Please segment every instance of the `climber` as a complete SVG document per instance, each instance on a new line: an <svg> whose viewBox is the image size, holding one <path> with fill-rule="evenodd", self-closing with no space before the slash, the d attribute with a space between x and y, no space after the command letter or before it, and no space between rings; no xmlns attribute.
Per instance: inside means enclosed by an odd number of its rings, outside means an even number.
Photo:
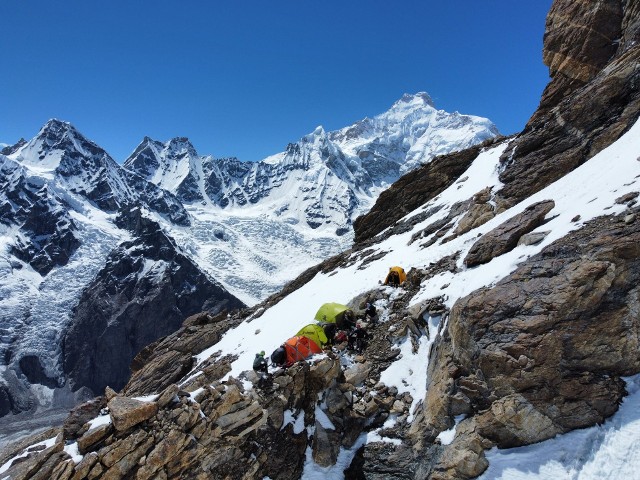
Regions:
<svg viewBox="0 0 640 480"><path fill-rule="evenodd" d="M398 273L394 271L390 271L385 281L384 285L389 285L394 287L398 287L400 284L400 280L399 275Z"/></svg>
<svg viewBox="0 0 640 480"><path fill-rule="evenodd" d="M322 323L320 324L327 338L328 342L329 345L333 345L334 343L337 327L335 323L325 322L327 323Z"/></svg>
<svg viewBox="0 0 640 480"><path fill-rule="evenodd" d="M257 384L258 388L265 390L269 389L273 384L272 378L268 371L268 363L265 357L265 353L266 352L262 351L256 354L253 364L253 369L259 376Z"/></svg>
<svg viewBox="0 0 640 480"><path fill-rule="evenodd" d="M253 362L253 370L259 373L268 373L268 366L267 361L265 358L265 351L260 351L262 352L257 353Z"/></svg>
<svg viewBox="0 0 640 480"><path fill-rule="evenodd" d="M369 303L367 303L365 307L365 317L364 317L369 323L373 325L377 324L378 320L378 315L377 310L373 304Z"/></svg>
<svg viewBox="0 0 640 480"><path fill-rule="evenodd" d="M389 271L386 278L385 277L384 285L389 285L394 287L398 287L406 281L407 277L405 272L403 268L398 266L390 267Z"/></svg>
<svg viewBox="0 0 640 480"><path fill-rule="evenodd" d="M286 350L283 344L274 351L270 356L272 365L276 366L281 367L285 366L287 362L287 357Z"/></svg>
<svg viewBox="0 0 640 480"><path fill-rule="evenodd" d="M342 320L340 327L341 329L350 330L354 328L356 324L356 320L354 312L351 310L346 310L343 315Z"/></svg>
<svg viewBox="0 0 640 480"><path fill-rule="evenodd" d="M358 321L354 330L349 333L348 340L348 347L350 350L354 350L358 353L362 353L367 346L367 340L369 339L369 335L366 330L366 324L362 322Z"/></svg>

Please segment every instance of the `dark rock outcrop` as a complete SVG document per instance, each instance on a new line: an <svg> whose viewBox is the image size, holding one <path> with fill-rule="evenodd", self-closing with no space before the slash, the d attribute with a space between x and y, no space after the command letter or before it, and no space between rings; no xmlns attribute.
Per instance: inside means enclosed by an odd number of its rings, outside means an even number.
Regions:
<svg viewBox="0 0 640 480"><path fill-rule="evenodd" d="M133 360L131 365L132 375L124 390L127 395L146 395L163 390L178 381L191 371L194 366L193 353L201 351L218 342L226 331L238 325L241 320L237 315L229 317L224 312L214 316L206 313L193 316L185 320L184 326L173 333L147 346L139 352ZM211 381L218 380L228 371L224 371L221 375L211 377ZM205 371L204 379L210 377Z"/></svg>
<svg viewBox="0 0 640 480"><path fill-rule="evenodd" d="M242 303L205 275L185 256L180 253L174 243L164 234L156 223L142 216L139 209L132 209L122 214L118 222L136 233L138 239L123 244L111 253L106 264L82 295L72 317L72 323L65 336L63 345L64 371L69 375L74 389L86 386L94 392L102 392L107 385L120 390L130 376L129 365L135 356L143 347L178 329L185 317L201 311L217 312L243 307Z"/></svg>
<svg viewBox="0 0 640 480"><path fill-rule="evenodd" d="M486 467L483 450L495 445L505 448L538 442L570 430L600 423L615 412L625 392L623 377L640 372L640 362L636 353L640 342L639 298L638 283L640 279L640 222L624 223L624 216L599 218L551 245L524 263L512 274L491 288L484 288L458 301L451 310L447 330L437 342L429 367L427 397L411 428L410 436L420 448L433 452L440 451L434 442L437 433L452 426L453 416L464 414L468 417L458 428L456 442L464 442L469 464ZM472 477L449 459L454 444L443 450L437 461L417 460L437 478L468 478ZM474 442L484 448L471 448Z"/></svg>
<svg viewBox="0 0 640 480"><path fill-rule="evenodd" d="M366 214L359 217L353 223L356 244L362 243L378 234L388 227L392 225L408 213L419 207L443 191L459 178L475 159L483 148L491 146L505 137L497 137L486 141L481 144L462 151L437 157L429 163L403 176L388 189L381 193L372 209Z"/></svg>
<svg viewBox="0 0 640 480"><path fill-rule="evenodd" d="M535 193L580 165L616 140L634 124L640 115L640 69L636 68L640 60L640 8L636 2L620 0L575 1L569 0L556 0L547 18L543 56L552 76L537 112L532 116L525 129L510 145L501 158L503 165L500 179L505 185L499 194L514 204Z"/></svg>
<svg viewBox="0 0 640 480"><path fill-rule="evenodd" d="M23 168L8 158L0 158L0 223L10 227L19 227L22 234L17 237L10 250L15 257L31 265L39 273L45 277L54 267L65 265L80 244L77 238L77 228L64 203L46 184L28 178Z"/></svg>
<svg viewBox="0 0 640 480"><path fill-rule="evenodd" d="M472 267L488 262L495 257L503 254L515 248L523 235L530 232L542 224L547 213L551 211L555 206L555 202L548 200L528 206L523 212L507 220L502 224L491 231L484 235L472 246L464 260L464 264L468 267Z"/></svg>

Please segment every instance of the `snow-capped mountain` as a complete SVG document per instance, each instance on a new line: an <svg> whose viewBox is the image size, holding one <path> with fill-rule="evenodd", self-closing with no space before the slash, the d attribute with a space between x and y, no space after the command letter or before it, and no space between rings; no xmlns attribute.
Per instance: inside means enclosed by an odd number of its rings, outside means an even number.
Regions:
<svg viewBox="0 0 640 480"><path fill-rule="evenodd" d="M188 224L188 217L182 205L174 196L124 169L119 165L101 148L81 135L70 123L53 119L49 121L32 140L14 150L8 157L24 166L48 183L52 183L61 191L79 195L90 201L102 210L112 212L125 205L142 204L162 215L166 216L172 222L180 224Z"/></svg>
<svg viewBox="0 0 640 480"><path fill-rule="evenodd" d="M171 234L205 271L222 282L229 291L249 304L259 301L285 284L292 275L350 246L353 221L372 206L380 192L399 177L400 173L420 161L426 163L435 155L474 145L497 134L495 126L486 119L437 110L426 92L413 95L405 95L386 112L337 131L327 133L321 127L286 147L285 151L255 163L243 162L235 158L217 158L199 155L187 138L179 137L163 143L146 137L125 162L123 166L173 194L182 201L190 216L190 227L171 226Z"/></svg>
<svg viewBox="0 0 640 480"><path fill-rule="evenodd" d="M434 138L433 152L424 155L427 162L437 150L461 148L498 133L487 120L436 111L426 94L404 97L386 113L337 132L327 133L320 127L282 152L257 163L199 155L186 137L162 143L146 137L122 167L68 122L49 120L33 139L4 148L0 160L0 228L2 273L0 277L0 415L52 405L63 406L88 393L100 391L107 383L118 388L125 379L130 360L145 344L171 332L185 316L205 308L211 312L256 303L279 289L301 271L350 246L352 221L375 201L377 193L397 178L411 149ZM463 130L457 139L451 135L456 125ZM449 136L456 141L445 146L440 140Z"/></svg>
<svg viewBox="0 0 640 480"><path fill-rule="evenodd" d="M488 119L437 110L428 94L423 92L413 95L406 94L387 111L370 119L366 118L348 127L328 133L321 127L298 141L287 146L286 150L255 163L242 162L234 158L218 159L208 156L200 157L186 138L178 138L162 143L145 138L123 165L177 196L186 204L201 203L227 208L238 207L248 208L258 203L270 205L274 217L291 222L302 222L314 229L325 227L341 235L349 232L352 221L369 208L379 192L398 178L403 173L431 160L435 156L466 148L498 135L496 128Z"/></svg>
<svg viewBox="0 0 640 480"><path fill-rule="evenodd" d="M130 360L144 344L177 328L185 315L199 311L206 305L213 310L244 305L204 273L170 240L164 240L161 234L143 236L137 224L154 221L158 231L161 225L185 227L190 223L187 212L175 196L118 165L105 151L84 137L69 123L51 119L32 140L4 150L9 156L0 156L0 416L52 405L62 406L72 404L84 395L82 387L96 387L95 379L77 382L71 393L64 371L76 369L81 365L97 368L108 356L87 363L91 355L70 357L67 352L79 346L63 340L70 326L90 325L78 334L83 340L90 327L95 337L112 342L125 352L107 360L123 363L125 372ZM98 303L91 303L89 292L98 291L101 274L105 283L113 276L119 285L102 292ZM151 326L144 327L145 316L134 312L146 303L155 304ZM140 212L138 222L120 221L135 211ZM66 360L63 368L63 355L76 361Z"/></svg>

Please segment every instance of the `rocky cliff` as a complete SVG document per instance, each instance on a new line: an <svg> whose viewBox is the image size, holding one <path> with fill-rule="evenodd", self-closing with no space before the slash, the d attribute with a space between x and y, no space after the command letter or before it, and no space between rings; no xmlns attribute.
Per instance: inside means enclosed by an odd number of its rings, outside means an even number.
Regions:
<svg viewBox="0 0 640 480"><path fill-rule="evenodd" d="M539 107L522 134L437 159L402 179L356 225L356 245L306 272L282 291L249 310L229 316L196 315L186 320L178 331L142 350L133 363L134 376L119 394L107 388L104 396L73 411L64 428L0 452L0 465L9 460L9 478L293 478L320 473L332 478L467 479L481 475L493 457L486 451L527 445L608 421L625 399L631 376L639 373L640 317L640 206L640 133L637 79L639 1L573 2L556 0L548 16L544 56L553 76ZM367 301L377 306L381 321L368 327L371 339L361 355L339 346L285 370L271 367L269 381L260 382L250 365L256 349L272 349L312 319L318 303L335 300L347 303L359 314ZM377 284L393 264L405 264L408 280L400 289ZM599 448L601 440L591 437L576 456Z"/></svg>
<svg viewBox="0 0 640 480"><path fill-rule="evenodd" d="M245 305L199 270L188 257L180 253L171 239L164 234L158 224L142 216L139 207L122 212L115 223L135 234L134 241L123 243L108 256L105 266L83 293L72 315L71 327L65 332L62 349L64 368L74 391L84 386L95 392L101 392L108 386L119 389L123 387L130 375L129 366L134 357L143 347L177 330L184 318L205 309L211 313L241 308Z"/></svg>

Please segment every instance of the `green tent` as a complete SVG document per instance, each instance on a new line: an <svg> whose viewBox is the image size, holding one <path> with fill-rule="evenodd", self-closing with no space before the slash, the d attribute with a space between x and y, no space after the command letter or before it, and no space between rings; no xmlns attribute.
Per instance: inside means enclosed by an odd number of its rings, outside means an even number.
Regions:
<svg viewBox="0 0 640 480"><path fill-rule="evenodd" d="M304 327L296 333L296 336L303 336L308 338L312 340L321 347L328 343L327 337L323 329L320 325L314 324L309 324Z"/></svg>
<svg viewBox="0 0 640 480"><path fill-rule="evenodd" d="M351 309L344 305L336 303L324 303L317 312L314 318L320 322L335 323L340 328L346 328L347 324L354 321L354 315Z"/></svg>

